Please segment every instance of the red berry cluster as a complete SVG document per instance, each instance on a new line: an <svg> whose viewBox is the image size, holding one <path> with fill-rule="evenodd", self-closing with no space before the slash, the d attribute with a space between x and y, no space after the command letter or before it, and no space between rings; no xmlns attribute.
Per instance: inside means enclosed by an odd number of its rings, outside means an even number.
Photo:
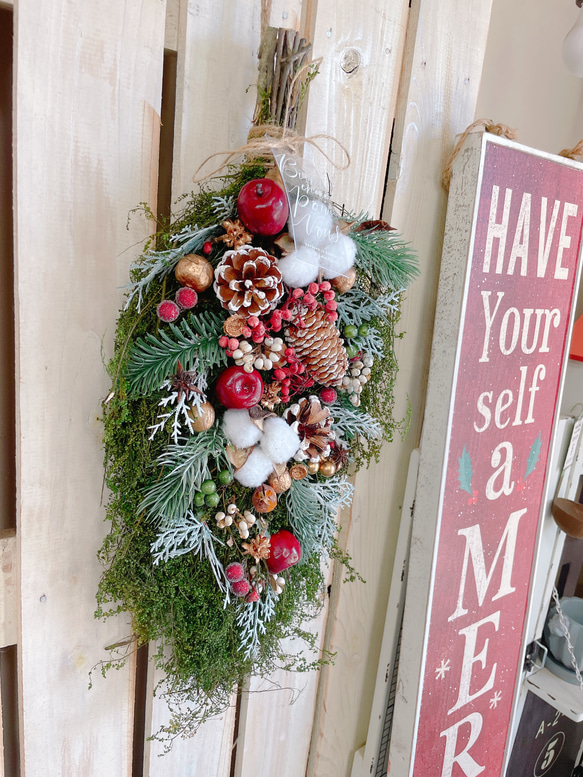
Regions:
<svg viewBox="0 0 583 777"><path fill-rule="evenodd" d="M315 310L320 303L317 297L320 293L323 298L323 304L327 314L327 318L330 322L334 322L338 319L337 306L335 299L335 292L328 281L324 281L320 283L313 282L309 284L306 291L301 288L293 289L282 310L288 310L301 300L301 304L311 310ZM297 313L293 310L291 318L296 318L295 324L301 326L301 321L297 319Z"/></svg>
<svg viewBox="0 0 583 777"><path fill-rule="evenodd" d="M243 564L239 562L231 562L225 569L225 574L230 584L231 589L234 594L239 597L244 597L247 603L258 601L261 596L255 587L253 587L247 576L246 570Z"/></svg>

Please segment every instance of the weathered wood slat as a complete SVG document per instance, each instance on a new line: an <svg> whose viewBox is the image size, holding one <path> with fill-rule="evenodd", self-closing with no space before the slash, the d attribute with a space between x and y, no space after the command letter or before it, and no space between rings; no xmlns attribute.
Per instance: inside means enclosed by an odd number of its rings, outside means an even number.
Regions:
<svg viewBox="0 0 583 777"><path fill-rule="evenodd" d="M2 530L0 534L0 648L17 643L18 639L19 593L18 559L15 532L11 530Z"/></svg>
<svg viewBox="0 0 583 777"><path fill-rule="evenodd" d="M101 570L95 556L106 530L100 500L103 475L101 446L100 403L110 387L102 363L111 354L114 327L128 265L151 227L137 217L126 232L127 213L140 201L155 202L165 0L107 0L96 4L21 0L15 13L16 140L15 147L15 243L17 352L18 488L22 631L19 641L21 668L21 737L25 774L99 777L130 774L133 691L132 663L102 681L97 672L92 690L88 690L88 674L92 666L107 656L104 646L127 636L132 629L124 617L103 623L94 620L95 593Z"/></svg>
<svg viewBox="0 0 583 777"><path fill-rule="evenodd" d="M407 337L396 348L400 366L400 379L397 383L399 404L404 408L407 396L412 405L411 427L405 443L394 445L386 464L392 505L397 504L401 493L403 463L408 452L419 444L424 408L428 366L447 198L440 182L443 167L453 147L455 136L473 122L492 1L484 0L469 7L459 0L447 0L438 4L422 0L412 4L412 16L407 41L405 63L397 113L387 193L386 217L399 228L419 252L422 274L407 294L400 325ZM392 775L403 777L409 773L409 761L420 657L408 648L408 628L423 629L423 622L407 623L407 601L401 651L398 692L393 723L390 757ZM424 590L429 568L415 563L415 547L425 542L421 535L412 539L412 557L410 562L408 591Z"/></svg>
<svg viewBox="0 0 583 777"><path fill-rule="evenodd" d="M316 17L306 20L313 30L314 57L323 56L320 75L312 83L306 123L306 136L321 132L331 135L348 148L352 162L347 171L339 172L329 167L333 200L355 211L366 210L377 217L381 205L409 3L384 4L375 2L360 6L350 3L318 2ZM340 542L346 544L355 566L368 583L342 584L344 573L341 567L335 570L326 633L326 647L336 654L335 663L321 672L308 768L308 775L342 775L350 773L353 754L365 740L382 628L379 618L379 586L385 598L390 573L391 551L388 540L396 540L398 514L391 525L387 519L386 483L379 467L357 475L355 497L351 513L340 516L345 529ZM341 163L342 155L329 144L325 147Z"/></svg>

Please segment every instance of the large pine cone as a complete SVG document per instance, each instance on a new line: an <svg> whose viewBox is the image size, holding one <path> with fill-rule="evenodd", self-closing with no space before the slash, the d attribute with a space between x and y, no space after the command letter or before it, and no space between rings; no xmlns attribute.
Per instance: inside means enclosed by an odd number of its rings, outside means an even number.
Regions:
<svg viewBox="0 0 583 777"><path fill-rule="evenodd" d="M348 369L348 358L341 337L334 323L328 320L326 311L319 307L312 311L306 308L299 311L291 325L286 329L285 336L287 343L294 348L296 356L305 366L307 371L313 379L323 386L332 387L341 385L342 380Z"/></svg>
<svg viewBox="0 0 583 777"><path fill-rule="evenodd" d="M275 307L283 294L283 281L275 259L262 249L251 246L246 246L238 249L227 251L215 271L214 289L223 306L232 313L240 313L247 316L265 314Z"/></svg>

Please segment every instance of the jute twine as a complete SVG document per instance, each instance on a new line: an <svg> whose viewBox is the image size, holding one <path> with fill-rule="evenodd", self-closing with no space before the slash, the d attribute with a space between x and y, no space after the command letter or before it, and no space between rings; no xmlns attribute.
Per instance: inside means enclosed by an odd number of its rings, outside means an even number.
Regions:
<svg viewBox="0 0 583 777"><path fill-rule="evenodd" d="M315 149L334 167L339 170L346 170L350 164L350 154L344 145L334 137L327 134L318 134L308 137L298 135L295 131L270 124L253 127L249 133L247 143L232 151L222 151L216 152L206 158L198 168L193 177L193 183L199 183L220 173L236 159L243 156L250 160L268 157L275 151L280 150L300 154L307 143ZM331 141L341 150L345 158L345 163L340 163L334 161L321 145L322 140ZM210 172L203 175L199 175L208 162L217 157L224 157L223 161Z"/></svg>
<svg viewBox="0 0 583 777"><path fill-rule="evenodd" d="M513 140L517 138L517 131L504 124L499 124L495 123L490 119L478 119L466 128L456 144L442 175L442 184L446 191L448 191L452 175L452 166L460 151L468 135L472 132L480 130L484 130L493 134Z"/></svg>
<svg viewBox="0 0 583 777"><path fill-rule="evenodd" d="M583 162L583 139L570 149L564 149L558 153L559 155L573 160L579 162Z"/></svg>

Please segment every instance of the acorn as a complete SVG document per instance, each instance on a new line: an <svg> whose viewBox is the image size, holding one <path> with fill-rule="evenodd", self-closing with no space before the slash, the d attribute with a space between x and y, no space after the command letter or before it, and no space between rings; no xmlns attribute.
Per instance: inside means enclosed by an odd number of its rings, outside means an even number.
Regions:
<svg viewBox="0 0 583 777"><path fill-rule="evenodd" d="M277 495L276 491L272 485L263 484L255 489L252 498L252 503L255 510L260 513L267 513L272 511L277 505Z"/></svg>
<svg viewBox="0 0 583 777"><path fill-rule="evenodd" d="M175 270L175 275L176 279L181 285L186 286L198 292L202 292L209 288L213 282L214 278L214 271L210 262L204 257L194 254L187 254L178 261Z"/></svg>
<svg viewBox="0 0 583 777"><path fill-rule="evenodd" d="M215 411L213 405L208 401L201 404L200 407L193 403L188 411L188 415L192 421L192 427L195 432L200 432L208 430L213 426L215 419Z"/></svg>

